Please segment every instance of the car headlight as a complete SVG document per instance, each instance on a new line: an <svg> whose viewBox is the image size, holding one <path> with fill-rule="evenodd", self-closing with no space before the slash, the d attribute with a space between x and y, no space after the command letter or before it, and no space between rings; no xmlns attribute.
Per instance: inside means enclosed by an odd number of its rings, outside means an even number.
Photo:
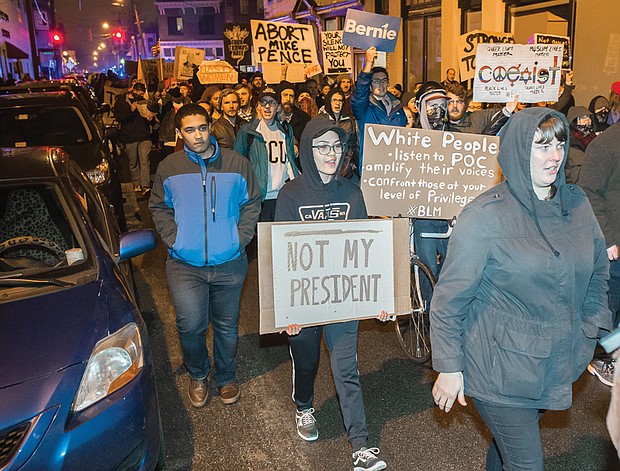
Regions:
<svg viewBox="0 0 620 471"><path fill-rule="evenodd" d="M132 380L142 370L144 363L143 349L138 326L134 323L130 323L121 329L98 342L92 352L78 389L72 408L72 412L78 412L108 396Z"/></svg>
<svg viewBox="0 0 620 471"><path fill-rule="evenodd" d="M109 177L110 169L109 163L106 159L102 159L100 163L93 169L86 171L86 174L90 181L95 185L99 185L104 183L108 181Z"/></svg>

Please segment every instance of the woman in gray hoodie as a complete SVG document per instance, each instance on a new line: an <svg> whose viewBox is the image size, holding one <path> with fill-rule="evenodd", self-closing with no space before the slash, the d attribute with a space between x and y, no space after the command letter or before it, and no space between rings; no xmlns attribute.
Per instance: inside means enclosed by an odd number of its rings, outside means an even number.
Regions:
<svg viewBox="0 0 620 471"><path fill-rule="evenodd" d="M487 470L543 470L543 454L538 420L543 411L569 409L572 401L572 384L582 373L591 359L600 329L610 330L611 319L606 296L609 265L604 238L585 194L577 186L565 184L564 169L568 148L569 127L565 117L558 112L544 108L528 108L513 115L501 132L501 144L498 159L506 180L478 197L463 210L452 234L445 263L431 304L431 340L433 347L433 368L440 373L432 389L434 400L441 410L448 412L456 399L465 407L465 395L471 396L477 409L494 437L487 454Z"/></svg>

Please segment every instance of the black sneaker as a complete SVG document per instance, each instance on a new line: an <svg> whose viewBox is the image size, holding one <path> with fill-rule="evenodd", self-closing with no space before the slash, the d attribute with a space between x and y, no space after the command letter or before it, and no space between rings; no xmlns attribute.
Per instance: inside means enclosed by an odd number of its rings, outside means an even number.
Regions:
<svg viewBox="0 0 620 471"><path fill-rule="evenodd" d="M377 471L387 469L387 464L382 460L377 457L380 451L379 448L366 448L364 447L352 454L354 471Z"/></svg>

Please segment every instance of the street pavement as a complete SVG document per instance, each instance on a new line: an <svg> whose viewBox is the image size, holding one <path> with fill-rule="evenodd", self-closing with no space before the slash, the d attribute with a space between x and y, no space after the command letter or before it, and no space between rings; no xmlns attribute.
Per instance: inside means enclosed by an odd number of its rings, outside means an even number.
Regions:
<svg viewBox="0 0 620 471"><path fill-rule="evenodd" d="M226 406L220 401L214 384L210 383L210 397L205 407L198 409L192 408L187 396L188 381L182 366L182 356L176 332L174 311L168 291L165 274L165 251L161 243L156 250L135 259L133 265L139 303L149 331L156 370L158 391L166 445L166 470L217 470L221 471L258 470L351 470L350 448L347 442L331 375L327 350L323 347L320 369L317 376L314 407L320 434L319 440L311 443L303 442L296 434L293 404L291 398L291 366L285 337L281 335L259 336L258 269L256 259L251 260L242 299L239 331L238 372L242 394L238 404ZM483 470L490 435L471 402L466 408L456 405L449 414L442 413L434 405L430 391L435 376L429 364L419 365L408 360L398 344L392 323L383 325L376 320L360 322L358 358L366 406L370 445L381 447L380 457L387 461L389 470ZM620 470L620 464L606 429L605 421L611 390L586 372L574 386L574 403L571 411L547 412L542 418L542 429L546 470L603 471ZM146 201L136 201L130 185L124 185L130 228L153 227ZM212 338L209 334L207 342L211 352Z"/></svg>

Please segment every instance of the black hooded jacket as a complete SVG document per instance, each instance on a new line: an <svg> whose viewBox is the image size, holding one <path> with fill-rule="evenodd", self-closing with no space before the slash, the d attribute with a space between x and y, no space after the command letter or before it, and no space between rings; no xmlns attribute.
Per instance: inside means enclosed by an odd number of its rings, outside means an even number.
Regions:
<svg viewBox="0 0 620 471"><path fill-rule="evenodd" d="M346 152L345 148L334 177L329 183L323 183L314 160L312 145L312 140L332 130L337 133L342 143L346 145L347 139L347 132L327 119L312 120L307 124L301 137L300 148L300 160L304 173L300 176L285 184L279 193L276 206L275 221L310 221L367 219L367 212L364 200L359 187L339 174Z"/></svg>

